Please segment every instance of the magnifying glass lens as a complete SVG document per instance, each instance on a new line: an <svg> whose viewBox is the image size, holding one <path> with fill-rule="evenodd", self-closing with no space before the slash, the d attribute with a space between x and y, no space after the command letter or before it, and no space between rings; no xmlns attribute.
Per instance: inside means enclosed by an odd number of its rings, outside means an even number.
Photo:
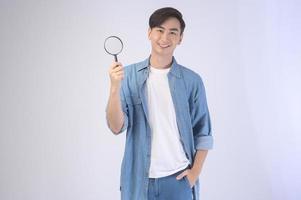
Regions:
<svg viewBox="0 0 301 200"><path fill-rule="evenodd" d="M108 51L106 52L112 55L116 55L120 53L122 50L123 46L122 42L118 37L114 36L112 36L108 37L105 41L105 45L104 43L105 50Z"/></svg>

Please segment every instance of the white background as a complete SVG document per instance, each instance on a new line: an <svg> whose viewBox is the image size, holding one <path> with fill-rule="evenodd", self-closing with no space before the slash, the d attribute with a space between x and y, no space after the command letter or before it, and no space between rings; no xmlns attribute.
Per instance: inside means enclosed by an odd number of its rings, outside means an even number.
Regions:
<svg viewBox="0 0 301 200"><path fill-rule="evenodd" d="M205 82L215 141L214 150L210 151L201 175L201 200L301 200L301 130L300 126L301 112L301 3L297 0L259 0L143 1L34 1L0 0L0 161L0 200L110 200L119 199L119 185L120 165L123 154L125 135L115 136L108 130L105 120L105 109L108 97L109 85L108 68L113 58L103 50L103 40L110 35L118 35L123 39L125 47L119 59L125 65L146 59L150 52L150 45L147 38L148 18L155 9L165 6L173 6L182 12L187 25L183 42L177 49L175 54L177 61L199 73Z"/></svg>

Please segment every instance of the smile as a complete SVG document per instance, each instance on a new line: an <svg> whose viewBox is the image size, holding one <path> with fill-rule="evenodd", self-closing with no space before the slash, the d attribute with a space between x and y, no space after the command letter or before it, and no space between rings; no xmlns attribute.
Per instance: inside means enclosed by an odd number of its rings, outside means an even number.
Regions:
<svg viewBox="0 0 301 200"><path fill-rule="evenodd" d="M162 48L166 48L170 47L170 45L164 44L157 44Z"/></svg>

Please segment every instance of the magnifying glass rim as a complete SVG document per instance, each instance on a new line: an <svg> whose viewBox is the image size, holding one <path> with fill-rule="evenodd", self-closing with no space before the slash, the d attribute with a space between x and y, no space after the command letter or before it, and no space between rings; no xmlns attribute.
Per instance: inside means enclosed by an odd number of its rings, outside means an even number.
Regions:
<svg viewBox="0 0 301 200"><path fill-rule="evenodd" d="M121 39L119 37L115 36L110 36L106 38L104 44L104 48L107 53L111 55L118 55L123 49L123 43ZM111 38L115 38L119 40L121 44L121 48L119 52L115 54L112 53L107 50L106 45L107 40Z"/></svg>

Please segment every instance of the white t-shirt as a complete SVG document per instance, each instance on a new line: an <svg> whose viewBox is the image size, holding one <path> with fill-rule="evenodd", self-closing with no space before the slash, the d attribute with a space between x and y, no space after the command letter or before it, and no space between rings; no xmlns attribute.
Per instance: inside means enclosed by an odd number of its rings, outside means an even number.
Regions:
<svg viewBox="0 0 301 200"><path fill-rule="evenodd" d="M180 139L179 131L177 125L175 110L170 91L167 74L171 68L163 69L158 69L150 66L149 76L147 80L147 93L148 101L149 121L152 135L151 150L151 161L149 173L149 178L156 178L168 176L186 168L189 164L189 161L186 156L182 145Z"/></svg>

